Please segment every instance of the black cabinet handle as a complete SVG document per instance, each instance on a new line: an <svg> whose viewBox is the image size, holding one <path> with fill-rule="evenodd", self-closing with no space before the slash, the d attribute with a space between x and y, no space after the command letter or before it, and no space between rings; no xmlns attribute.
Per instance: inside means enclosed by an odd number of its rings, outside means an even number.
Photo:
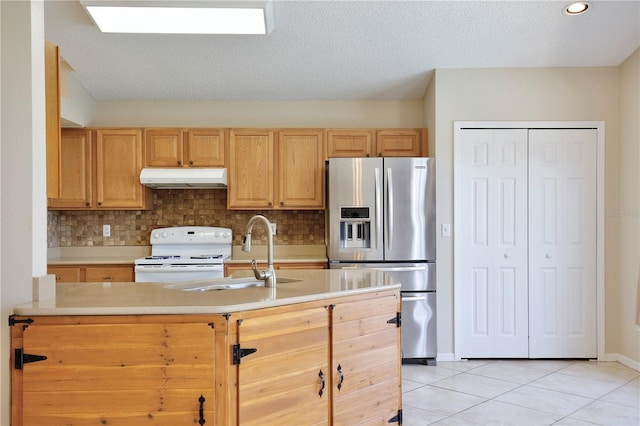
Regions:
<svg viewBox="0 0 640 426"><path fill-rule="evenodd" d="M321 381L321 387L319 391L319 395L321 398L324 392L325 384L325 382L324 375L321 369L319 372L319 377Z"/></svg>
<svg viewBox="0 0 640 426"><path fill-rule="evenodd" d="M198 400L200 404L199 409L199 420L198 422L201 426L205 424L206 422L204 418L204 403L206 400L202 394L201 395Z"/></svg>
<svg viewBox="0 0 640 426"><path fill-rule="evenodd" d="M337 386L338 390L341 390L342 384L344 380L344 377L340 363L337 368L337 369L339 376L339 381Z"/></svg>
<svg viewBox="0 0 640 426"><path fill-rule="evenodd" d="M189 164L192 165L195 163L191 160L190 162L189 160Z"/></svg>

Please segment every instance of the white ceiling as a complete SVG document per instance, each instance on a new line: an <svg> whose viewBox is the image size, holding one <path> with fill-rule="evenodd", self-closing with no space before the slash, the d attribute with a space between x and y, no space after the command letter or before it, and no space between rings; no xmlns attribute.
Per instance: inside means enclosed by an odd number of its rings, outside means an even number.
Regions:
<svg viewBox="0 0 640 426"><path fill-rule="evenodd" d="M275 31L266 36L168 35L102 34L77 1L45 0L45 32L48 39L60 46L62 56L75 69L74 78L97 100L199 100L222 101L252 100L410 100L422 98L435 68L510 67L572 67L617 66L640 46L640 0L614 1L592 1L588 13L574 17L563 14L563 7L570 1L354 1L274 0Z"/></svg>

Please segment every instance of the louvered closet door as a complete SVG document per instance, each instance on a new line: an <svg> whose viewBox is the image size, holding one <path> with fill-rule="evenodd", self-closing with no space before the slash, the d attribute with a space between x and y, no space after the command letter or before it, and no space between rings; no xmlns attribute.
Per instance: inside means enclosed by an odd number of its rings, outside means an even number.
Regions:
<svg viewBox="0 0 640 426"><path fill-rule="evenodd" d="M457 270L462 274L456 280L461 286L459 307L462 312L458 317L462 322L460 355L464 358L501 357L528 357L527 233L527 129L483 129L462 131L461 157L458 162L460 183L456 183L456 190L461 191L459 199L461 216L459 235L461 267Z"/></svg>
<svg viewBox="0 0 640 426"><path fill-rule="evenodd" d="M575 358L592 358L597 356L596 315L596 185L597 131L593 129L538 129L529 131L529 240L530 247L529 268L529 296L530 358L570 357Z"/></svg>

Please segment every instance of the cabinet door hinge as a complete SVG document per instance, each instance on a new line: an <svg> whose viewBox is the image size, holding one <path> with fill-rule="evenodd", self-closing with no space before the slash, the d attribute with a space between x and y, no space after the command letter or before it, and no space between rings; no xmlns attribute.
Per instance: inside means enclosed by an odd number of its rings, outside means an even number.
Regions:
<svg viewBox="0 0 640 426"><path fill-rule="evenodd" d="M399 409L397 415L390 419L389 419L388 423L396 423L400 425L402 425L402 409Z"/></svg>
<svg viewBox="0 0 640 426"><path fill-rule="evenodd" d="M396 315L396 317L392 318L386 322L389 324L396 324L397 327L401 327L401 319L402 315L401 312L397 312Z"/></svg>
<svg viewBox="0 0 640 426"><path fill-rule="evenodd" d="M235 365L239 365L241 361L241 358L254 353L257 352L257 348L253 348L241 349L241 348L239 344L235 344L237 345L233 345L233 364Z"/></svg>
<svg viewBox="0 0 640 426"><path fill-rule="evenodd" d="M8 322L9 326L13 326L17 324L26 324L26 326L25 327L29 325L35 321L31 318L28 318L20 320L16 320L14 315L10 315L8 318Z"/></svg>
<svg viewBox="0 0 640 426"><path fill-rule="evenodd" d="M23 369L24 364L42 361L47 360L47 357L42 355L26 354L21 347L14 350L15 361L14 365L15 369Z"/></svg>

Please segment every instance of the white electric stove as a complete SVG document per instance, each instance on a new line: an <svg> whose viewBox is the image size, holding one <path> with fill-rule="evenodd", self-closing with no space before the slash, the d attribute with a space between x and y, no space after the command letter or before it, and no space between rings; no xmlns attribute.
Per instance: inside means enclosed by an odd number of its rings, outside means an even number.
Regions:
<svg viewBox="0 0 640 426"><path fill-rule="evenodd" d="M232 230L228 228L191 226L183 227L159 228L153 230L150 235L151 255L147 257L135 259L135 282L170 282L219 278L224 276L224 261L231 257L232 247Z"/></svg>

